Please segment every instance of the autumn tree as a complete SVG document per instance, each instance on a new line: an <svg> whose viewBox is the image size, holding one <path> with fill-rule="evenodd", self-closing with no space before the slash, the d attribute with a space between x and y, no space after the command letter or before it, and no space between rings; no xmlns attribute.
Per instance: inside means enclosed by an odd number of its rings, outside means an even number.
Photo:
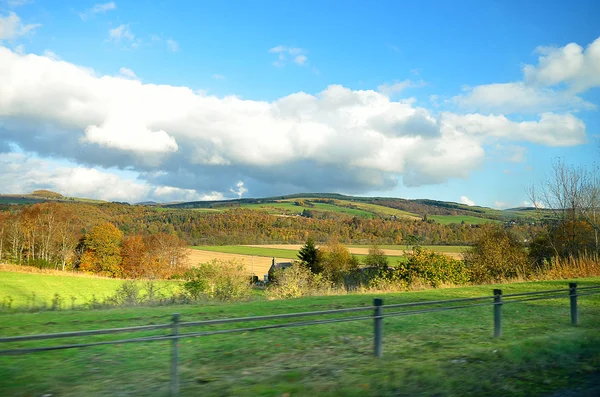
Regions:
<svg viewBox="0 0 600 397"><path fill-rule="evenodd" d="M365 266L372 267L384 270L388 268L388 259L384 251L379 248L375 243L369 249L367 257L365 259Z"/></svg>
<svg viewBox="0 0 600 397"><path fill-rule="evenodd" d="M479 283L482 282L499 281L529 274L532 268L523 244L508 230L501 225L497 224L487 224L482 226L482 233L480 237L470 249L463 254L464 258L472 277L472 281Z"/></svg>
<svg viewBox="0 0 600 397"><path fill-rule="evenodd" d="M323 269L323 274L330 280L336 283L341 282L345 273L358 267L358 262L355 257L353 257L345 246L336 241L331 240L326 246L321 249L322 254L321 257L321 265Z"/></svg>
<svg viewBox="0 0 600 397"><path fill-rule="evenodd" d="M94 227L84 236L84 252L80 260L80 268L85 271L104 274L114 277L118 277L122 273L121 264L121 245L123 238L123 233L111 223L105 222Z"/></svg>

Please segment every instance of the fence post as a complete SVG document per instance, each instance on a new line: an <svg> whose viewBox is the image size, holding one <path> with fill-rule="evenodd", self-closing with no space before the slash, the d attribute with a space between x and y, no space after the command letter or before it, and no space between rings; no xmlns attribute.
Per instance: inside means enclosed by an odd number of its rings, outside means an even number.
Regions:
<svg viewBox="0 0 600 397"><path fill-rule="evenodd" d="M577 283L569 283L569 287L570 291L569 293L570 297L570 305L571 321L572 325L576 326L579 324L579 320L577 303Z"/></svg>
<svg viewBox="0 0 600 397"><path fill-rule="evenodd" d="M174 338L172 341L172 352L171 371L171 375L170 396L177 396L179 387L178 370L178 338ZM180 314L177 313L172 315L172 330L171 335L174 336L178 335L178 324L180 320Z"/></svg>
<svg viewBox="0 0 600 397"><path fill-rule="evenodd" d="M500 289L493 289L494 297L494 337L499 339L502 335L502 290Z"/></svg>
<svg viewBox="0 0 600 397"><path fill-rule="evenodd" d="M374 313L374 353L375 357L380 358L382 357L382 348L383 326L383 299L375 298L374 301L375 310Z"/></svg>

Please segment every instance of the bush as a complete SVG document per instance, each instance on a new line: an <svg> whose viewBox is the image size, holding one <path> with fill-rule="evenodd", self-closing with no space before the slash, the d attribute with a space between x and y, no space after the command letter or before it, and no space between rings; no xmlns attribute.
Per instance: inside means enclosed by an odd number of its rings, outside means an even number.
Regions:
<svg viewBox="0 0 600 397"><path fill-rule="evenodd" d="M408 285L412 285L416 283L424 283L432 287L437 287L442 284L455 284L459 285L468 283L470 279L470 273L466 265L463 261L457 260L441 254L416 246L411 253L407 253L408 261L405 263L401 263L397 266L398 278L405 281Z"/></svg>
<svg viewBox="0 0 600 397"><path fill-rule="evenodd" d="M251 295L252 290L247 273L243 265L235 261L226 261L216 259L210 262L201 264L197 267L189 270L184 277L187 280L184 285L185 291L189 294L192 299L214 299L222 301L231 301L248 299Z"/></svg>
<svg viewBox="0 0 600 397"><path fill-rule="evenodd" d="M283 299L300 297L326 293L331 290L332 284L325 277L320 274L313 274L309 268L300 263L296 262L292 266L285 269L279 269L275 271L275 281L271 283L267 291L267 297L270 299Z"/></svg>
<svg viewBox="0 0 600 397"><path fill-rule="evenodd" d="M482 229L481 237L476 241L474 246L463 255L471 273L472 281L476 283L493 282L500 282L504 280L520 277L528 277L533 271L533 267L531 263L528 259L527 254L522 243L506 229L499 225L484 225Z"/></svg>

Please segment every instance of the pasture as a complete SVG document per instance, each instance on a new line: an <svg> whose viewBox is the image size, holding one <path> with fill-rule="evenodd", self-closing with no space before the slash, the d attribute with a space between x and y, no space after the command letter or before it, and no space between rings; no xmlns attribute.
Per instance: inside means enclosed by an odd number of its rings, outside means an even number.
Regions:
<svg viewBox="0 0 600 397"><path fill-rule="evenodd" d="M384 356L379 360L372 356L373 321L343 323L190 338L180 341L180 396L414 396L457 396L461 395L498 396L598 395L598 364L600 360L600 295L580 297L580 327L570 326L568 298L510 304L503 308L504 333L502 338L493 339L492 306L403 317L391 317L384 320ZM24 356L0 356L0 395L20 396L41 395L82 396L144 395L168 396L170 341L100 346L81 349L38 353ZM275 314L371 305L374 295L347 295L231 304L208 303L197 305L145 308L123 308L103 310L0 314L0 335L7 336L168 323L172 313L180 313L183 321ZM388 304L490 295L493 288L502 288L505 294L529 291L565 288L567 280L458 288L375 295ZM2 349L66 343L62 341L38 341L4 344ZM124 339L126 335L70 338L67 343ZM600 278L579 279L580 286L600 283ZM183 332L223 329L228 326L207 326L201 329L187 329ZM147 331L133 336L165 335L160 331Z"/></svg>
<svg viewBox="0 0 600 397"><path fill-rule="evenodd" d="M104 278L80 273L58 272L54 274L42 274L8 271L0 267L0 304L6 308L9 303L12 309L43 307L52 307L55 294L59 295L58 308L64 308L79 307L90 303L94 299L100 302L107 297L114 295L115 291L122 285L124 280L120 279ZM171 281L158 281L158 286L161 290L176 288L179 283ZM17 266L10 266L11 270Z"/></svg>
<svg viewBox="0 0 600 397"><path fill-rule="evenodd" d="M427 217L441 224L447 225L450 224L459 224L463 222L463 221L467 224L480 224L500 222L500 221L472 216L466 215L431 215Z"/></svg>

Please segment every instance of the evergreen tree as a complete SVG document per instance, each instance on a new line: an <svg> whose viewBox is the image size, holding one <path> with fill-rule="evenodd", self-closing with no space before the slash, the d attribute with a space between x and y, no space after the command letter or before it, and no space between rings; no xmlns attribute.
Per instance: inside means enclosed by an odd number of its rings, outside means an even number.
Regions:
<svg viewBox="0 0 600 397"><path fill-rule="evenodd" d="M308 267L313 273L320 273L321 271L319 249L316 247L312 238L308 237L304 246L299 250L298 257L302 263Z"/></svg>

